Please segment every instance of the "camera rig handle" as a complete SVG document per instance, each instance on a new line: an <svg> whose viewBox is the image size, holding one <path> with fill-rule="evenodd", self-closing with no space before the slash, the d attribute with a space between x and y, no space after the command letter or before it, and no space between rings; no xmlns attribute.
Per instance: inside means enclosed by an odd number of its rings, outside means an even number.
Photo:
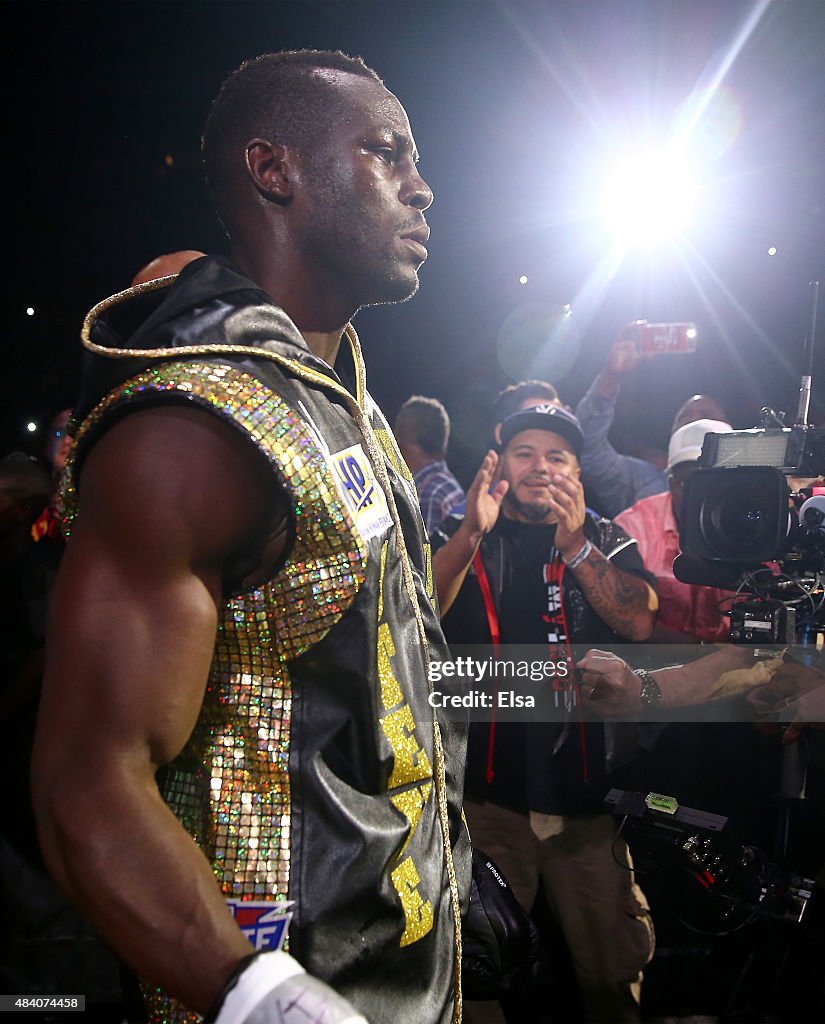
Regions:
<svg viewBox="0 0 825 1024"><path fill-rule="evenodd" d="M812 376L818 304L819 281L814 281L809 283L812 290L810 329L805 339L803 350L804 369L801 381L799 402L795 425L807 425L812 385Z"/></svg>

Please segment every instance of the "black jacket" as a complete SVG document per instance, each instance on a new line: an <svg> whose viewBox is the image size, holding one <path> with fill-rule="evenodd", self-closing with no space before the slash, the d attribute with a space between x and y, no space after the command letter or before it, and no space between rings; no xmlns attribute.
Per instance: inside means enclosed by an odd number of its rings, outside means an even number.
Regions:
<svg viewBox="0 0 825 1024"><path fill-rule="evenodd" d="M495 802L514 810L561 814L585 813L601 808L607 789L621 781L615 773L633 761L638 750L638 731L636 725L588 720L576 704L566 722L541 720L497 723L493 731L485 721L470 725L466 782L467 797ZM501 518L483 539L479 548L497 617L501 619L503 598L528 585L527 576L540 580L544 561L552 549L552 539L537 562L525 565L518 544L518 535L543 529ZM592 610L571 571L564 571L561 589L566 621L574 658L580 657L588 647L622 643L621 638ZM491 643L489 621L477 575L472 566L455 600L442 622L450 645ZM655 586L654 578L644 568L636 542L613 522L588 513L584 523L585 537L615 565ZM443 545L459 528L462 515L450 515L433 534L434 551ZM538 641L531 638L532 626L517 639L507 635L507 623L502 623L502 644L533 644L538 658ZM538 622L542 607L531 608L528 614ZM541 536L554 532L546 527Z"/></svg>

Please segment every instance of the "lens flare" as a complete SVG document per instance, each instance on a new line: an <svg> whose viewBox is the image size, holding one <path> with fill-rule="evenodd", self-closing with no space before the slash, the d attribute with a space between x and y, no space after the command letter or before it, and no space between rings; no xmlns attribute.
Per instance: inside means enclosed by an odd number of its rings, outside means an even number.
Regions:
<svg viewBox="0 0 825 1024"><path fill-rule="evenodd" d="M680 147L660 152L648 150L639 155L624 159L615 169L606 186L603 204L603 214L618 242L625 246L637 244L648 245L676 238L686 227L696 207L696 186L688 159Z"/></svg>

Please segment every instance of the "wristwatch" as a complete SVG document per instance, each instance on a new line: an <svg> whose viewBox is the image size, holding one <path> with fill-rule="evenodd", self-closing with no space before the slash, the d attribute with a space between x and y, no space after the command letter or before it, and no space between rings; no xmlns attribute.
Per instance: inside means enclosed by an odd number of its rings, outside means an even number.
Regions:
<svg viewBox="0 0 825 1024"><path fill-rule="evenodd" d="M645 669L635 669L634 672L639 678L641 682L640 699L645 708L651 710L657 710L661 707L662 695L660 687L650 672Z"/></svg>

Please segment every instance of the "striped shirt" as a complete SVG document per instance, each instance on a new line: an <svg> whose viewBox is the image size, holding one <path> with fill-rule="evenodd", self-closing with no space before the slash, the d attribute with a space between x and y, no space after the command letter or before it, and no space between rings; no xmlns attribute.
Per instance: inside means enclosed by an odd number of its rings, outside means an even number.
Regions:
<svg viewBox="0 0 825 1024"><path fill-rule="evenodd" d="M416 472L413 478L418 494L423 519L428 532L431 533L446 517L453 508L464 500L464 492L455 476L451 473L444 459L427 464Z"/></svg>

